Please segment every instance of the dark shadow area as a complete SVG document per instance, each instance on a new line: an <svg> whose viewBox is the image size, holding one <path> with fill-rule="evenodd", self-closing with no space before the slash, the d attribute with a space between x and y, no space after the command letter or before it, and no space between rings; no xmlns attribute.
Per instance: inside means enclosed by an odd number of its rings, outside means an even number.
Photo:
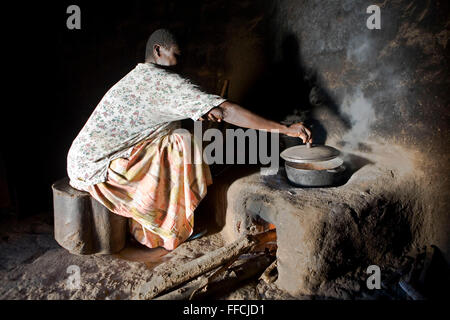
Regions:
<svg viewBox="0 0 450 320"><path fill-rule="evenodd" d="M309 95L311 87L300 63L300 53L298 40L294 34L288 34L284 39L280 48L275 48L269 38L266 40L269 44L268 52L273 56L268 58L274 61L267 68L263 74L254 84L249 90L244 99L243 105L255 106L255 111L268 118L279 121L286 120L287 115L296 115L296 120L305 121L311 108L309 101ZM276 61L274 56L278 51L281 57Z"/></svg>
<svg viewBox="0 0 450 320"><path fill-rule="evenodd" d="M431 245L426 251L422 258L423 258L422 267L419 272L415 275L417 278L415 285L424 293L427 298L435 300L445 300L450 298L450 293L447 291L450 286L450 266L446 261L441 251L437 246Z"/></svg>
<svg viewBox="0 0 450 320"><path fill-rule="evenodd" d="M300 41L294 33L286 33L279 48L272 45L277 42L269 36L266 40L268 44L269 60L272 61L262 75L252 86L244 98L243 105L247 106L256 112L270 119L282 122L283 124L288 125L298 122L304 122L313 132L315 144L325 144L328 136L327 130L323 124L312 116L313 109L317 107L324 107L337 117L345 128L351 128L349 121L340 114L338 106L327 92L322 88L317 75L314 70L306 70L302 64L301 47ZM281 150L301 143L298 139L281 136Z"/></svg>
<svg viewBox="0 0 450 320"><path fill-rule="evenodd" d="M214 234L220 232L225 225L226 213L228 203L227 199L228 189L234 181L252 174L258 172L260 166L256 165L247 166L239 165L233 166L220 166L222 171L216 171L217 175L213 177L213 184L208 189L208 194L199 205L195 212L194 219L194 233L207 229L209 234Z"/></svg>

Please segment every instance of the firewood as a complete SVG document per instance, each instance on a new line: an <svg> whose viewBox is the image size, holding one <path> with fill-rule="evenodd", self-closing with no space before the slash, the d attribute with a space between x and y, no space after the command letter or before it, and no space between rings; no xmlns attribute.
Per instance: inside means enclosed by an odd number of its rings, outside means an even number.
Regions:
<svg viewBox="0 0 450 320"><path fill-rule="evenodd" d="M262 280L266 283L272 283L276 280L277 276L278 275L271 275L271 274L277 267L277 260L275 260L263 273L260 278L260 280Z"/></svg>
<svg viewBox="0 0 450 320"><path fill-rule="evenodd" d="M203 299L210 296L217 295L222 295L232 291L242 283L261 274L269 264L273 261L274 256L264 255L258 255L250 259L243 260L239 260L241 263L226 270L226 272L218 272L224 268L219 268L208 277L202 276L186 284L182 287L178 289L158 297L154 300L194 300ZM219 278L220 274L224 277ZM203 285L207 282L206 286Z"/></svg>
<svg viewBox="0 0 450 320"><path fill-rule="evenodd" d="M211 282L201 290L197 291L190 296L190 300L201 300L209 298L217 298L218 296L222 296L234 290L247 281L251 279L257 279L273 261L274 257L269 255L260 255L255 258L247 260L244 264L234 267L227 271L227 275L220 280Z"/></svg>
<svg viewBox="0 0 450 320"><path fill-rule="evenodd" d="M162 274L156 276L148 282L142 285L137 297L139 299L153 299L164 292L181 285L206 273L235 259L241 255L250 251L256 246L262 243L276 241L276 230L270 230L270 231L255 235L245 235L234 242L226 246L216 250L185 264L173 268Z"/></svg>
<svg viewBox="0 0 450 320"><path fill-rule="evenodd" d="M183 285L182 287L160 296L154 299L155 300L189 300L194 291L196 291L199 287L203 285L204 282L207 277L208 276L204 275ZM215 269L219 271L220 268Z"/></svg>
<svg viewBox="0 0 450 320"><path fill-rule="evenodd" d="M220 268L209 277L203 279L199 284L197 289L193 291L188 300L192 300L193 298L197 293L198 292L203 290L206 289L209 284L217 278L223 273L230 267L234 264L234 263L239 257L240 256L236 256L228 262L223 266Z"/></svg>

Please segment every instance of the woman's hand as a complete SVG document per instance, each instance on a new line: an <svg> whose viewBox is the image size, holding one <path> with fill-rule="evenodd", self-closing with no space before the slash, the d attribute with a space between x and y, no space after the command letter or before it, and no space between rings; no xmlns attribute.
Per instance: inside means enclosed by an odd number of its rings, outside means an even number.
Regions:
<svg viewBox="0 0 450 320"><path fill-rule="evenodd" d="M297 123L290 126L283 132L282 133L291 137L298 137L302 139L303 143L312 143L312 136L311 131L307 128L305 127L303 123Z"/></svg>
<svg viewBox="0 0 450 320"><path fill-rule="evenodd" d="M224 117L223 110L220 108L214 108L208 113L204 116L199 119L200 121L204 121L206 117L209 121L216 122L222 122Z"/></svg>

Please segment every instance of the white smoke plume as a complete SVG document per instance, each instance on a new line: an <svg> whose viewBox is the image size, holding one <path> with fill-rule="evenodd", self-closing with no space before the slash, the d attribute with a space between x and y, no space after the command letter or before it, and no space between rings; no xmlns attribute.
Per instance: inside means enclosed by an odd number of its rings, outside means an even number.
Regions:
<svg viewBox="0 0 450 320"><path fill-rule="evenodd" d="M359 143L364 142L369 138L371 127L377 118L371 101L365 97L360 88L359 87L353 95L346 95L341 107L341 112L350 120L351 129L343 136L343 140L352 147L357 147Z"/></svg>
<svg viewBox="0 0 450 320"><path fill-rule="evenodd" d="M376 119L376 114L373 105L373 101L365 96L362 89L365 86L377 76L372 73L368 73L366 78L361 79L359 86L351 92L347 92L345 96L340 109L342 113L350 122L351 128L342 138L347 145L353 148L357 147L361 143L365 143L369 137L372 125ZM369 61L371 52L371 43L369 39L361 37L357 37L350 41L347 51L347 61L359 67L362 67Z"/></svg>

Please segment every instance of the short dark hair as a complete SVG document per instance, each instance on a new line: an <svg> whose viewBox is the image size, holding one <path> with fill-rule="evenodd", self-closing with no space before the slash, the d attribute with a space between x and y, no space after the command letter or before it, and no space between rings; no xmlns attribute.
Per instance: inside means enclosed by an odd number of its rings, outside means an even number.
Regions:
<svg viewBox="0 0 450 320"><path fill-rule="evenodd" d="M178 45L177 39L175 37L173 33L166 29L158 29L150 36L147 42L146 48L145 59L148 60L153 54L154 47L155 45L159 45L164 47L167 49L175 45Z"/></svg>

